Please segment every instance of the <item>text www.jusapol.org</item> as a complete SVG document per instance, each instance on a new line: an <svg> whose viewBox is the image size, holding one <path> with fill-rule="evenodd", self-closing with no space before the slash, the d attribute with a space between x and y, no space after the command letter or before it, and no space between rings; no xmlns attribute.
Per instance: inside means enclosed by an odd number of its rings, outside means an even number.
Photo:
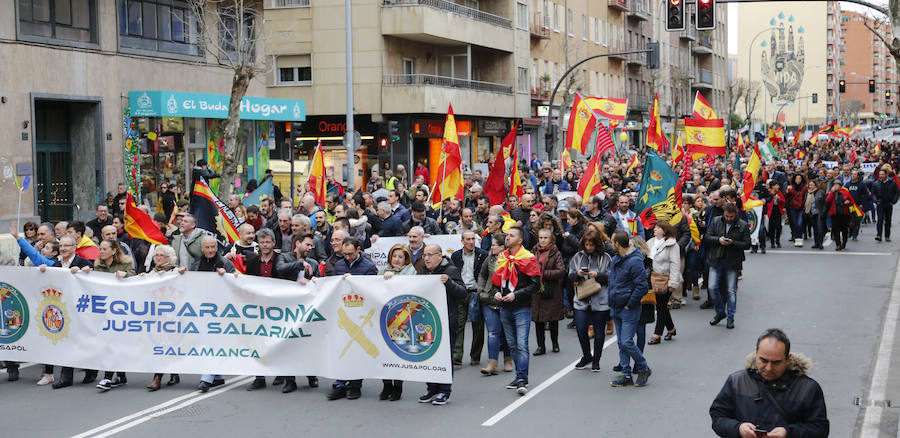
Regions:
<svg viewBox="0 0 900 438"><path fill-rule="evenodd" d="M423 365L411 364L382 363L384 368L393 368L413 370L418 370L440 372L444 372L447 370L446 367Z"/></svg>

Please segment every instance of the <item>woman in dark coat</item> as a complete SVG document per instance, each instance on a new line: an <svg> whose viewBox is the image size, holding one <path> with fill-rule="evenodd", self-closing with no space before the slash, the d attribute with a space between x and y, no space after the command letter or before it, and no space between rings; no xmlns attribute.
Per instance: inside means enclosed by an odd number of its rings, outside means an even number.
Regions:
<svg viewBox="0 0 900 438"><path fill-rule="evenodd" d="M559 352L558 333L559 323L565 316L565 308L563 304L561 281L566 275L566 269L562 255L556 246L552 229L543 228L538 231L538 241L534 252L541 267L543 290L540 294L532 295L532 319L535 323L535 330L538 347L534 353L535 357L546 353L545 342L545 325L549 325L550 334L553 352Z"/></svg>

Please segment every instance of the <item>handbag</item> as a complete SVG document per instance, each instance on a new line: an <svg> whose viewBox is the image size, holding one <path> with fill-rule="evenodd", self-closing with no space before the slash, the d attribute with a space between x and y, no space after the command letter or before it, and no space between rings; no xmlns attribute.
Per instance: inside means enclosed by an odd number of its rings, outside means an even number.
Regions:
<svg viewBox="0 0 900 438"><path fill-rule="evenodd" d="M602 285L593 278L589 278L578 285L576 289L576 294L578 299L582 301L598 293L602 289Z"/></svg>
<svg viewBox="0 0 900 438"><path fill-rule="evenodd" d="M468 313L467 318L470 322L475 323L479 323L483 321L483 310L482 305L480 301L479 293L475 292L470 294L468 306Z"/></svg>
<svg viewBox="0 0 900 438"><path fill-rule="evenodd" d="M641 298L641 304L648 304L655 305L657 301L656 300L656 294L652 291L650 291Z"/></svg>
<svg viewBox="0 0 900 438"><path fill-rule="evenodd" d="M664 293L668 292L669 275L655 272L651 272L650 282L651 284L651 290L656 293Z"/></svg>

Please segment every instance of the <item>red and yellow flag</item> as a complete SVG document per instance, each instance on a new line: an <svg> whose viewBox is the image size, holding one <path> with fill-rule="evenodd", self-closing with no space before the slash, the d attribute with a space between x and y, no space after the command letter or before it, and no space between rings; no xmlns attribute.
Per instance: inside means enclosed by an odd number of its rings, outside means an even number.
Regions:
<svg viewBox="0 0 900 438"><path fill-rule="evenodd" d="M326 172L322 147L321 140L318 143L312 162L311 161L310 174L308 180L309 188L310 192L314 195L316 204L324 207L326 205L325 200L327 188L326 183Z"/></svg>
<svg viewBox="0 0 900 438"><path fill-rule="evenodd" d="M716 114L712 108L699 91L696 92L696 93L692 111L693 115L695 118L711 120L717 118Z"/></svg>
<svg viewBox="0 0 900 438"><path fill-rule="evenodd" d="M508 195L516 195L520 199L524 194L524 190L522 184L518 166L517 155L517 149L514 145L512 148L512 168L510 172L509 189Z"/></svg>
<svg viewBox="0 0 900 438"><path fill-rule="evenodd" d="M796 148L800 138L801 134L802 133L805 126L805 118L801 123L796 133L792 142L792 147Z"/></svg>
<svg viewBox="0 0 900 438"><path fill-rule="evenodd" d="M781 143L783 139L784 133L784 127L780 125L776 127L770 126L769 129L769 142L773 145L777 145Z"/></svg>
<svg viewBox="0 0 900 438"><path fill-rule="evenodd" d="M655 94L650 113L650 119L647 134L647 146L657 151L661 149L670 146L667 137L663 134L661 124L659 118L659 110L658 95Z"/></svg>
<svg viewBox="0 0 900 438"><path fill-rule="evenodd" d="M521 246L515 254L511 254L509 249L505 250L498 256L495 267L495 271L491 279L493 285L502 287L506 281L509 281L509 290L514 290L517 284L519 270L523 275L532 276L541 276L540 266L536 257L530 252Z"/></svg>
<svg viewBox="0 0 900 438"><path fill-rule="evenodd" d="M863 217L863 213L857 204L852 195L846 187L840 187L839 192L843 195L844 199L850 202L849 209L851 213L859 217Z"/></svg>
<svg viewBox="0 0 900 438"><path fill-rule="evenodd" d="M569 119L566 137L565 148L573 148L578 150L584 154L597 123L597 119L592 108L576 93Z"/></svg>
<svg viewBox="0 0 900 438"><path fill-rule="evenodd" d="M560 161L561 163L561 170L565 170L572 166L572 163L571 156L567 148L565 148L562 153L562 156Z"/></svg>
<svg viewBox="0 0 900 438"><path fill-rule="evenodd" d="M625 176L629 177L632 171L639 165L639 161L637 157L637 154L633 154L629 164L627 168Z"/></svg>
<svg viewBox="0 0 900 438"><path fill-rule="evenodd" d="M875 154L880 156L881 152L881 146L880 148L881 142L877 143L876 142L874 150Z"/></svg>
<svg viewBox="0 0 900 438"><path fill-rule="evenodd" d="M684 147L684 140L683 133L679 133L676 138L675 144L671 152L673 167L683 157L685 152Z"/></svg>
<svg viewBox="0 0 900 438"><path fill-rule="evenodd" d="M600 116L611 120L626 121L627 105L627 99L619 99L592 97L588 97L583 100Z"/></svg>
<svg viewBox="0 0 900 438"><path fill-rule="evenodd" d="M602 154L599 150L599 144L586 167L586 168L579 181L577 192L582 199L585 205L591 198L602 190L601 167L600 158Z"/></svg>
<svg viewBox="0 0 900 438"><path fill-rule="evenodd" d="M514 128L505 136L501 143L501 147L497 149L496 155L484 185L484 195L488 197L491 205L499 205L506 201L507 190L506 181L507 176L506 171L506 160L511 157L514 146L516 129Z"/></svg>
<svg viewBox="0 0 900 438"><path fill-rule="evenodd" d="M744 210L749 210L764 203L751 195L757 182L757 177L761 164L758 150L755 147L749 159L742 178L742 184L741 199Z"/></svg>
<svg viewBox="0 0 900 438"><path fill-rule="evenodd" d="M138 238L157 245L163 245L169 243L160 229L153 221L149 215L137 207L131 194L128 192L124 218L125 223L124 230L133 238Z"/></svg>
<svg viewBox="0 0 900 438"><path fill-rule="evenodd" d="M692 118L685 118L685 131L686 145L689 153L701 153L713 156L722 155L726 155L726 146L724 130L724 123L722 119L713 119L709 120Z"/></svg>
<svg viewBox="0 0 900 438"><path fill-rule="evenodd" d="M440 160L436 175L436 180L431 192L432 209L439 209L444 199L455 197L463 201L463 180L460 167L462 162L457 130L452 107L450 104L445 125Z"/></svg>

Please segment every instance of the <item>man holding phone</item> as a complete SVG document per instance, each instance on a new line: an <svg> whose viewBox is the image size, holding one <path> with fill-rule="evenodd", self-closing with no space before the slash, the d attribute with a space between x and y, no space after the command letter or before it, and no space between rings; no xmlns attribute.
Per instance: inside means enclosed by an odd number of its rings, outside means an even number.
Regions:
<svg viewBox="0 0 900 438"><path fill-rule="evenodd" d="M736 310L736 297L738 276L745 258L744 251L751 248L749 226L747 222L739 219L737 206L733 203L728 202L723 205L723 215L712 219L703 242L707 247L707 262L710 268L710 277L709 293L713 300L716 313L715 317L710 321L710 325L716 325L727 317L727 329L734 329L734 317Z"/></svg>
<svg viewBox="0 0 900 438"><path fill-rule="evenodd" d="M730 375L709 409L714 432L720 437L737 438L781 438L790 437L823 438L828 436L830 427L823 392L818 383L808 376L813 362L803 354L790 354L790 340L782 330L774 328L764 331L757 341L755 352L748 357L747 367Z"/></svg>

